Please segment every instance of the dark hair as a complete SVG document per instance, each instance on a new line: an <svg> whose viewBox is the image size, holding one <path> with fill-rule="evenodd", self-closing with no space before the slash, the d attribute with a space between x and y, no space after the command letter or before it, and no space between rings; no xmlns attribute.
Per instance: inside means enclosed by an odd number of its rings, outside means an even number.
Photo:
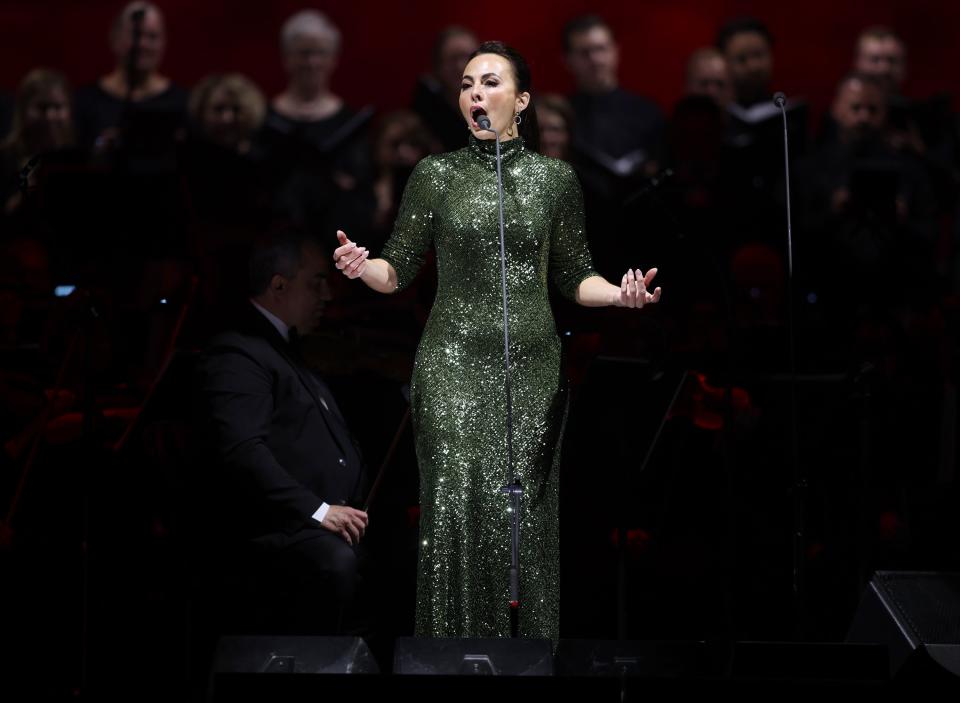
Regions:
<svg viewBox="0 0 960 703"><path fill-rule="evenodd" d="M856 81L875 88L885 93L886 91L886 86L883 80L879 77L875 75L862 73L856 70L852 70L844 75L836 85L836 91L838 91L848 83Z"/></svg>
<svg viewBox="0 0 960 703"><path fill-rule="evenodd" d="M529 65L521 54L511 47L500 41L488 41L482 43L469 57L468 62L480 55L487 54L499 55L510 63L519 92L527 92L532 94L531 90L532 80ZM533 151L539 152L539 127L532 97L527 107L521 114L522 119L519 129L519 134L524 140L526 147Z"/></svg>
<svg viewBox="0 0 960 703"><path fill-rule="evenodd" d="M575 114L569 100L558 94L548 93L540 96L537 103L539 107L553 112L561 116L568 131L572 133L575 121Z"/></svg>
<svg viewBox="0 0 960 703"><path fill-rule="evenodd" d="M773 37L766 25L757 18L747 16L733 19L722 25L717 34L715 44L720 51L725 52L728 44L735 35L746 33L755 33L763 36L769 45L772 47L774 42Z"/></svg>
<svg viewBox="0 0 960 703"><path fill-rule="evenodd" d="M411 110L403 109L398 109L381 114L374 122L369 142L375 169L379 169L382 165L378 163L381 141L389 129L395 125L403 126L403 141L418 149L425 155L430 153L433 146L431 136L419 115Z"/></svg>
<svg viewBox="0 0 960 703"><path fill-rule="evenodd" d="M569 53L571 49L572 43L571 39L573 35L583 33L597 27L604 28L613 36L613 31L609 24L599 16L594 14L587 14L578 16L569 21L564 27L563 32L563 47L565 53Z"/></svg>
<svg viewBox="0 0 960 703"><path fill-rule="evenodd" d="M475 39L476 35L469 29L463 26L457 25L451 25L443 29L436 35L432 50L432 65L435 70L439 63L443 50L448 41L454 37L465 36Z"/></svg>
<svg viewBox="0 0 960 703"><path fill-rule="evenodd" d="M248 260L248 293L254 296L259 295L266 291L274 275L278 274L293 279L303 264L303 246L308 243L318 243L301 226L287 223L275 225L255 238L251 245Z"/></svg>

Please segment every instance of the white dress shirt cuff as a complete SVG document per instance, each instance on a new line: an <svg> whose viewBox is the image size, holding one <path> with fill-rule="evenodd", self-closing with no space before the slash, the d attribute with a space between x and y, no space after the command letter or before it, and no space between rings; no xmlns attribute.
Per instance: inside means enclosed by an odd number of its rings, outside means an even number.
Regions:
<svg viewBox="0 0 960 703"><path fill-rule="evenodd" d="M322 523L330 507L325 501L315 512L312 516L318 523Z"/></svg>

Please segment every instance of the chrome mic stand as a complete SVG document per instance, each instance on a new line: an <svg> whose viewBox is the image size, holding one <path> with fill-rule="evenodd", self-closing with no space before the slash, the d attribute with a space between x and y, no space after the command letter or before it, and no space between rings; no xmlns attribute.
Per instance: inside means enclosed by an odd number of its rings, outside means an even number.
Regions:
<svg viewBox="0 0 960 703"><path fill-rule="evenodd" d="M477 119L477 123L482 129L493 133L496 141L496 158L499 222L499 234L504 332L504 353L507 442L507 462L505 472L505 484L501 491L509 496L509 511L511 515L511 565L509 574L510 588L510 597L509 606L511 637L519 637L519 615L520 607L519 584L520 510L521 506L522 488L514 469L513 442L512 401L508 307L508 295L506 279L503 190L501 166L500 137L499 132L493 128L487 115L480 115Z"/></svg>
<svg viewBox="0 0 960 703"><path fill-rule="evenodd" d="M786 111L786 96L780 91L773 96L774 105L781 111L783 126L784 166L785 184L788 264L787 279L787 318L789 354L791 431L791 458L793 474L793 538L792 589L796 634L802 640L806 611L806 565L804 555L806 532L805 528L807 479L799 458L797 380L795 330L794 318L793 253L788 121Z"/></svg>

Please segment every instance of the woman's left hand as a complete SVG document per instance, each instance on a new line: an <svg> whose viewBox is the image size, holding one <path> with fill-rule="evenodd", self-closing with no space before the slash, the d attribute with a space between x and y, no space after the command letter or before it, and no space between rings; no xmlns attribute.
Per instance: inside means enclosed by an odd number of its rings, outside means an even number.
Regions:
<svg viewBox="0 0 960 703"><path fill-rule="evenodd" d="M655 303L659 301L661 296L661 287L656 287L651 294L648 289L657 273L657 268L651 268L644 275L640 269L628 271L622 278L619 307L640 308L649 303Z"/></svg>

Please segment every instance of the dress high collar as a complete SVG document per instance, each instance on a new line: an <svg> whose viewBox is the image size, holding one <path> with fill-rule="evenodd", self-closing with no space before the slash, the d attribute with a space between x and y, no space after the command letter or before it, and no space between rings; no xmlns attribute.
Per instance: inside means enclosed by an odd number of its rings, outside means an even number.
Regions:
<svg viewBox="0 0 960 703"><path fill-rule="evenodd" d="M471 133L469 137L468 149L472 155L481 160L492 168L496 169L496 139L479 140ZM500 146L502 165L509 164L525 151L524 139L519 136L507 141L501 141Z"/></svg>

